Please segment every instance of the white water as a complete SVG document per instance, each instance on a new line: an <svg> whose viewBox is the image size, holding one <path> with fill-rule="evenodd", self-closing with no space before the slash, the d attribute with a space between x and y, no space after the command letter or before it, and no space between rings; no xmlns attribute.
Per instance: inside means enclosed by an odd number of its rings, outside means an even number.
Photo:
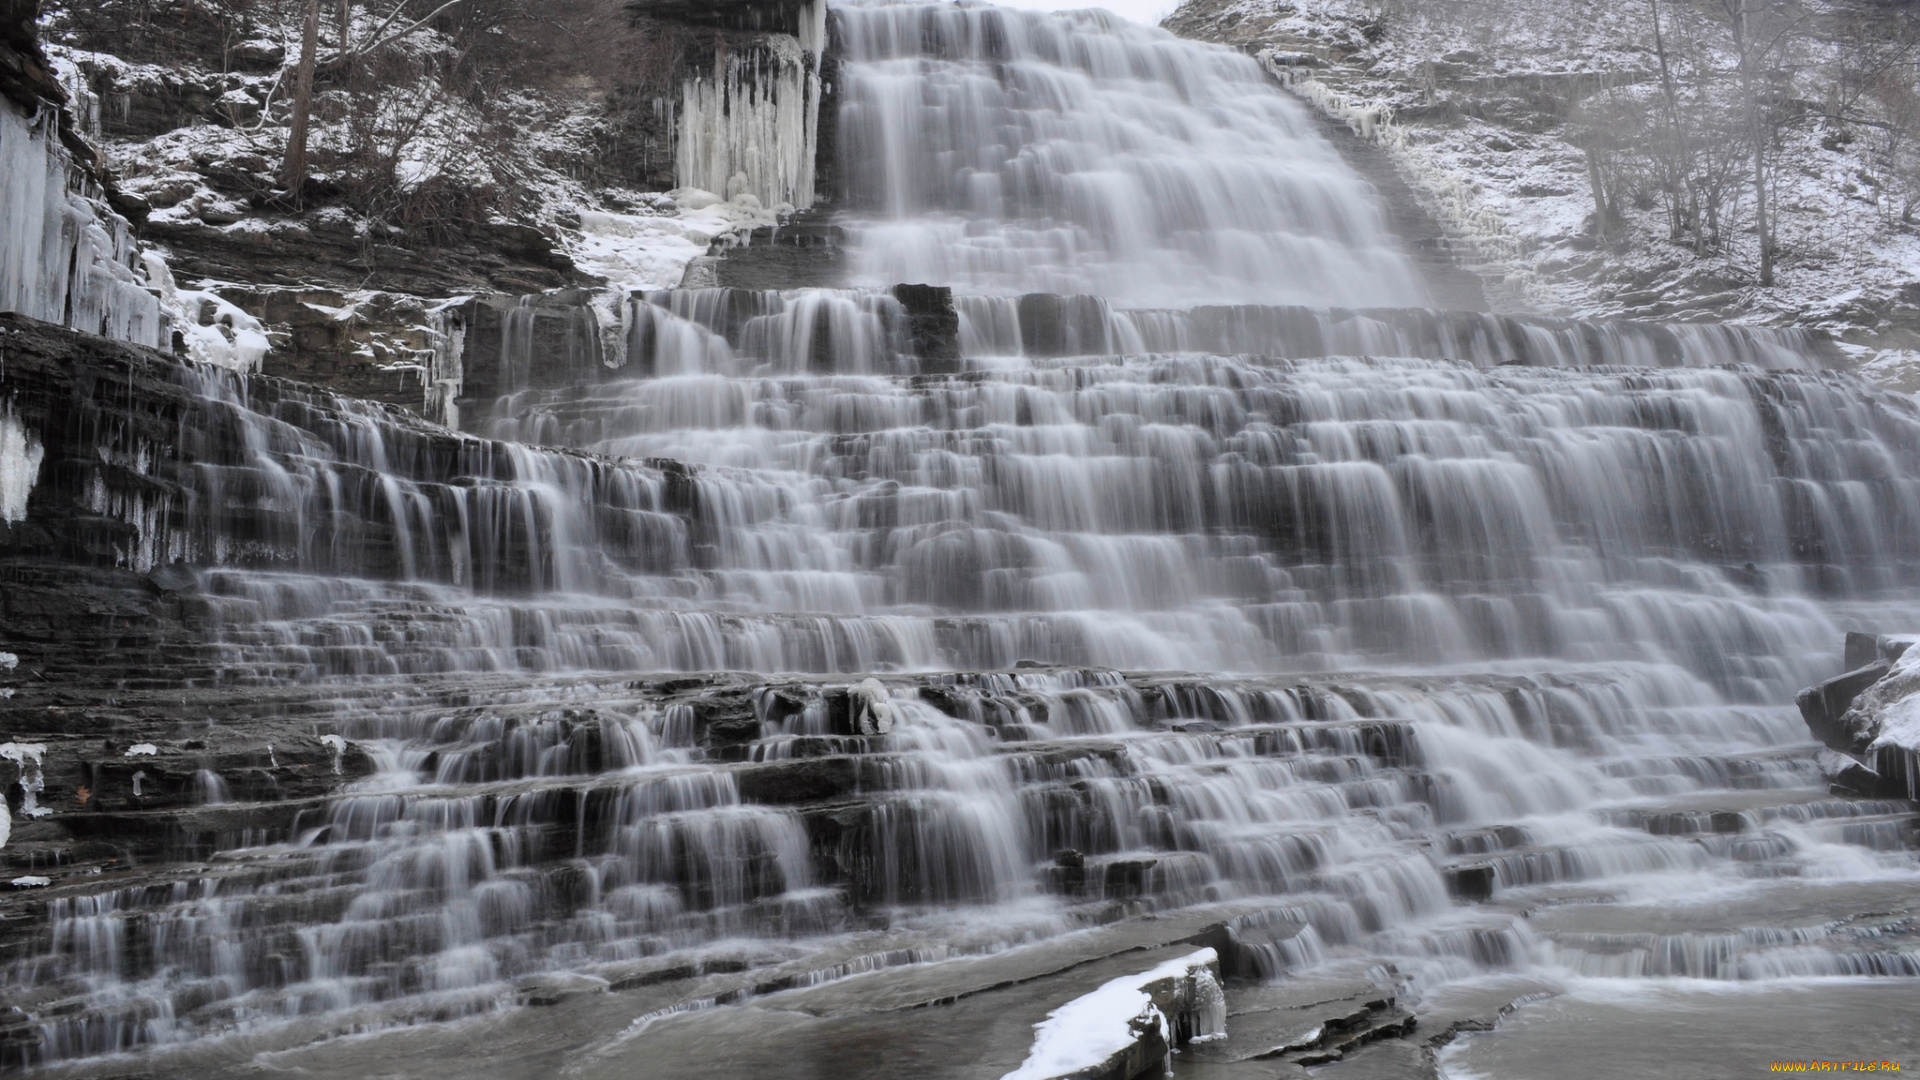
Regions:
<svg viewBox="0 0 1920 1080"><path fill-rule="evenodd" d="M977 5L874 3L836 8L845 48L839 120L839 159L853 208L847 217L852 275L858 284L927 282L979 293L1087 293L1132 306L1188 306L1205 303L1418 306L1427 295L1413 267L1389 236L1370 192L1253 59L1223 48L1197 44L1096 11L1051 15Z"/></svg>

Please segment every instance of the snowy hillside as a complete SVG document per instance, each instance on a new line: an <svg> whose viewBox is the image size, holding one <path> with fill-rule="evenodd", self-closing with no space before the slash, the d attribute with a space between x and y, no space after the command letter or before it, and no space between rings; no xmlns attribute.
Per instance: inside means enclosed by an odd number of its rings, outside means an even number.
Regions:
<svg viewBox="0 0 1920 1080"><path fill-rule="evenodd" d="M1797 9L1791 42L1766 58L1772 122L1765 134L1768 186L1777 222L1775 282L1761 286L1751 179L1738 152L1722 149L1716 221L1676 224L1656 162L1639 160L1619 129L1658 121L1665 104L1662 49L1680 107L1725 97L1740 61L1702 6L1585 0L1190 0L1165 25L1174 32L1256 51L1277 77L1364 137L1383 144L1430 211L1484 258L1496 302L1590 316L1729 320L1827 328L1849 342L1860 361L1907 390L1920 390L1920 373L1907 350L1920 346L1920 228L1909 216L1916 190L1904 147L1888 137L1886 94L1858 93L1860 57L1848 50L1873 5L1829 2ZM1596 219L1596 190L1613 203L1604 229ZM1911 50L1885 65L1897 74Z"/></svg>

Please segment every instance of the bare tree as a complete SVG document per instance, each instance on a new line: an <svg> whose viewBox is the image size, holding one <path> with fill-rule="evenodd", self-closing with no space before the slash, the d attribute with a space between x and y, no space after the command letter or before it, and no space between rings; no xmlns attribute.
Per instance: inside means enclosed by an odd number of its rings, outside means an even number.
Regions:
<svg viewBox="0 0 1920 1080"><path fill-rule="evenodd" d="M320 17L320 0L307 0L301 52L297 73L290 129L283 173L285 188L297 204L307 176L307 155Z"/></svg>

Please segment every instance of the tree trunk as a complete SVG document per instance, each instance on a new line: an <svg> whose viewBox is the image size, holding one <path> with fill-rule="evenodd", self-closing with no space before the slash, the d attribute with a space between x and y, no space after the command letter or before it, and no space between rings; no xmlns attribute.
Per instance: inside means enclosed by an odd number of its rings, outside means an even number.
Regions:
<svg viewBox="0 0 1920 1080"><path fill-rule="evenodd" d="M320 0L308 0L302 43L302 51L297 72L291 124L283 174L285 187L297 205L307 173L307 148L320 20Z"/></svg>
<svg viewBox="0 0 1920 1080"><path fill-rule="evenodd" d="M342 56L346 54L350 45L351 23L350 0L339 0L337 19L338 48Z"/></svg>
<svg viewBox="0 0 1920 1080"><path fill-rule="evenodd" d="M1607 195L1596 151L1589 146L1585 151L1586 162L1595 209L1595 228L1596 238L1603 243L1607 242L1611 233L1613 216Z"/></svg>
<svg viewBox="0 0 1920 1080"><path fill-rule="evenodd" d="M1760 245L1759 284L1764 287L1774 285L1774 247L1766 188L1765 153L1764 141L1760 138L1756 122L1755 141L1753 150L1756 199L1756 222ZM1750 104L1749 109L1758 108Z"/></svg>
<svg viewBox="0 0 1920 1080"><path fill-rule="evenodd" d="M1758 83L1754 69L1762 60L1756 53L1758 48L1750 18L1752 0L1740 0L1737 24L1738 32L1736 43L1739 50L1748 135L1751 143L1756 212L1756 227L1759 243L1759 285L1766 287L1774 285L1774 255L1766 180L1765 160L1766 140L1761 129L1758 96Z"/></svg>

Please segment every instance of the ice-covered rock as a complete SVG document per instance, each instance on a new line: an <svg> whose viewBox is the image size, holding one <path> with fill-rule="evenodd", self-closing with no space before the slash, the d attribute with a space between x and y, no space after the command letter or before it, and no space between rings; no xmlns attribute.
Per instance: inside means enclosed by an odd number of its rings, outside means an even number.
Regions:
<svg viewBox="0 0 1920 1080"><path fill-rule="evenodd" d="M675 162L676 181L682 186L721 192L729 199L750 193L766 206L806 207L814 201L819 119L823 91L819 68L825 41L826 2L815 0L802 5L797 34L767 34L755 50L719 49L709 70L695 72L684 81Z"/></svg>
<svg viewBox="0 0 1920 1080"><path fill-rule="evenodd" d="M867 678L855 686L850 692L855 730L861 735L884 735L892 730L897 710L890 702L890 691L875 678Z"/></svg>
<svg viewBox="0 0 1920 1080"><path fill-rule="evenodd" d="M0 309L106 336L153 346L165 344L168 323L155 297L146 290L133 269L135 246L127 221L72 191L70 157L55 135L57 123L45 109L39 117L26 117L8 101L0 101Z"/></svg>
<svg viewBox="0 0 1920 1080"><path fill-rule="evenodd" d="M18 768L17 784L21 790L20 815L31 818L47 816L52 810L38 806L38 798L44 787L43 764L46 748L44 744L9 742L0 745L0 760L13 762Z"/></svg>

